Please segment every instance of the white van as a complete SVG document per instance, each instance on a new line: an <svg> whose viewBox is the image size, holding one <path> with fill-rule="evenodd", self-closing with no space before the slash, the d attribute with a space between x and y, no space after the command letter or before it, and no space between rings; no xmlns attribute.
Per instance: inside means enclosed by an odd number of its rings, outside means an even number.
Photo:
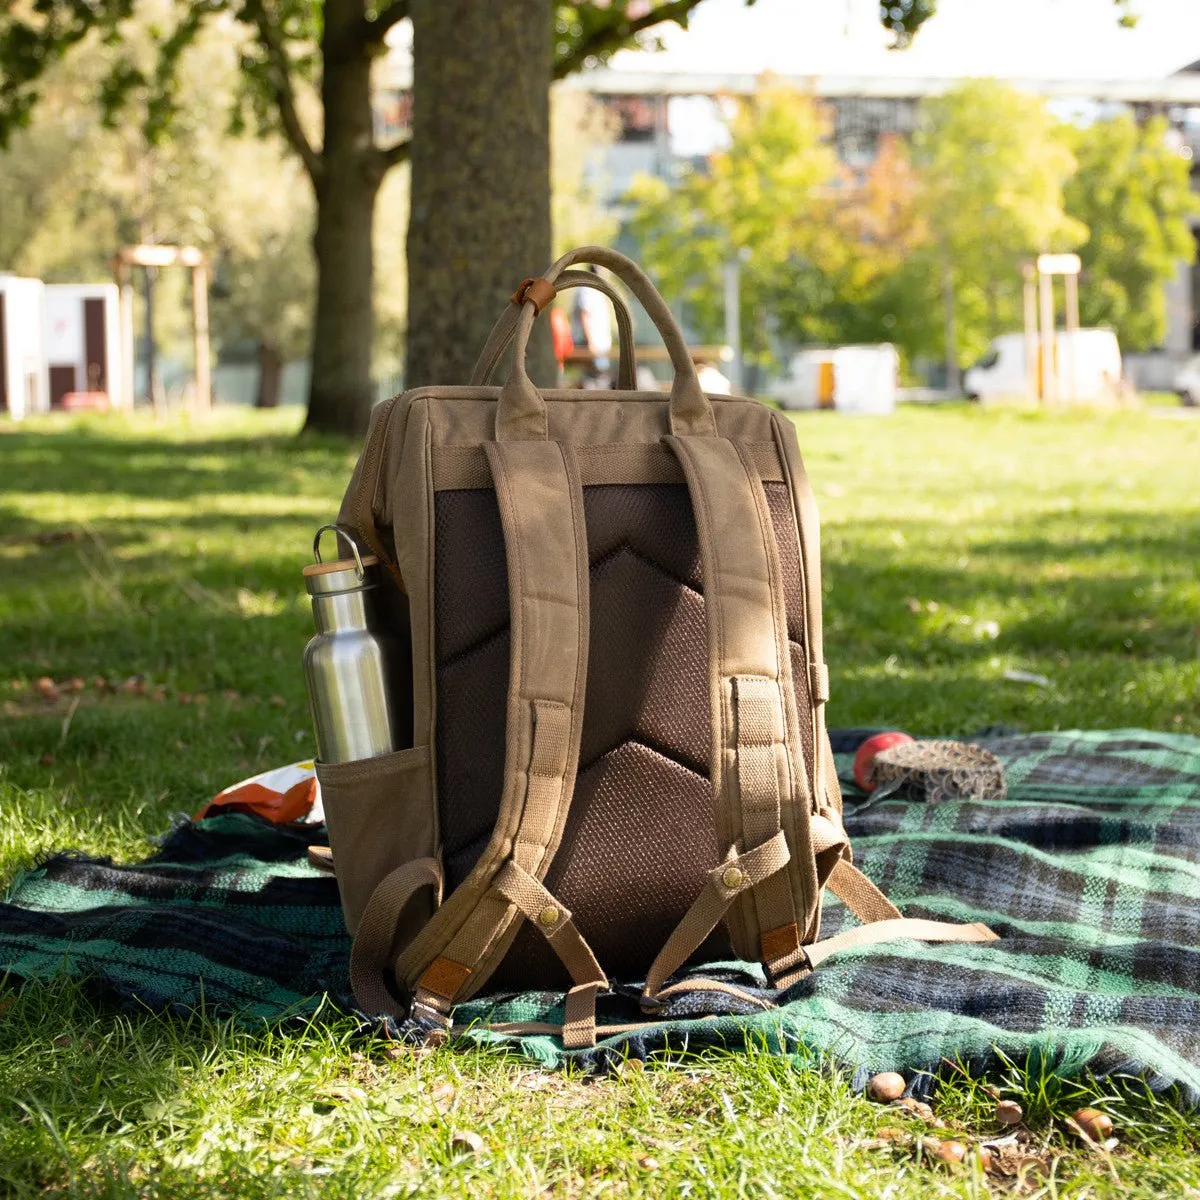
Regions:
<svg viewBox="0 0 1200 1200"><path fill-rule="evenodd" d="M899 362L897 350L891 343L802 350L790 360L786 374L768 387L767 394L785 409L832 409L843 413L882 415L894 411L897 399Z"/></svg>
<svg viewBox="0 0 1200 1200"><path fill-rule="evenodd" d="M1110 329L1078 329L1069 334L1062 330L1055 334L1055 352L1058 384L1057 397L1065 401L1110 401L1116 398L1122 377L1121 354L1115 333ZM986 355L966 372L963 380L964 392L970 400L987 400L1000 397L1028 395L1029 375L1026 364L1026 339L1023 333L1007 333L994 338ZM1036 368L1041 369L1041 353L1039 341Z"/></svg>

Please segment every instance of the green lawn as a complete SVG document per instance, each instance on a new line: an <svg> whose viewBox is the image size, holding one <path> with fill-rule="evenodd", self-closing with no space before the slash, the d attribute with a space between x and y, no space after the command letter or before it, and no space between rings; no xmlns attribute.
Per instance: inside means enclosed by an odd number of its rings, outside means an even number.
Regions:
<svg viewBox="0 0 1200 1200"><path fill-rule="evenodd" d="M0 1195L457 1195L982 1196L1014 1189L977 1171L936 1171L874 1132L903 1121L851 1093L840 1076L769 1058L715 1056L592 1082L545 1074L496 1053L414 1053L351 1043L349 1022L297 1030L244 1031L203 1018L115 1017L66 984L0 996ZM194 425L91 419L0 426L0 885L54 847L139 858L175 812L192 812L218 788L256 770L312 753L298 657L311 625L299 575L316 525L333 514L355 455L348 446L295 441L296 413L232 414ZM887 420L803 416L797 428L824 514L827 653L833 673L832 725L898 725L916 732L964 733L991 724L1031 728L1142 726L1200 732L1200 418L1175 410L1058 416L956 408L909 410ZM1032 1174L1022 1196L1200 1196L1200 1125L1128 1084L1069 1084L1015 1068L998 1083L1029 1112L1051 1175ZM1061 1121L1086 1098L1116 1115L1123 1146L1111 1156L1080 1151ZM938 1093L938 1115L969 1136L991 1132L991 1100L978 1085L949 1080ZM485 1142L480 1154L455 1152L453 1133L474 1130ZM42 677L60 685L57 700L37 694ZM1009 670L1044 677L1044 684L1005 679Z"/></svg>

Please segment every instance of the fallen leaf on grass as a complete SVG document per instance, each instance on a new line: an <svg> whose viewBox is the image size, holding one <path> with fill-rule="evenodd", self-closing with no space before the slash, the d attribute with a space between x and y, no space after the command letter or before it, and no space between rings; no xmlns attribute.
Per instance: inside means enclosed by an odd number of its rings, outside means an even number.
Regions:
<svg viewBox="0 0 1200 1200"><path fill-rule="evenodd" d="M1051 688L1051 680L1046 676L1036 673L1013 669L1008 669L1003 672L1002 678L1008 681L1026 683L1043 688Z"/></svg>
<svg viewBox="0 0 1200 1200"><path fill-rule="evenodd" d="M343 1082L324 1084L315 1090L315 1094L323 1099L332 1100L338 1102L348 1102L352 1101L365 1104L368 1100L367 1092L363 1088Z"/></svg>
<svg viewBox="0 0 1200 1200"><path fill-rule="evenodd" d="M451 1141L452 1150L456 1153L478 1155L484 1150L485 1143L481 1136L473 1131L458 1131L453 1134Z"/></svg>

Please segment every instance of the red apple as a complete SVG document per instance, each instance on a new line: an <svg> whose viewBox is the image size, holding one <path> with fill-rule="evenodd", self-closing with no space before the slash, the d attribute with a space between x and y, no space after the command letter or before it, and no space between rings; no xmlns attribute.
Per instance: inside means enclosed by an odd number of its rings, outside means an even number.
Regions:
<svg viewBox="0 0 1200 1200"><path fill-rule="evenodd" d="M853 767L854 778L859 787L869 793L877 786L871 775L875 758L880 752L893 746L915 741L910 735L896 730L873 735L861 744L855 755Z"/></svg>

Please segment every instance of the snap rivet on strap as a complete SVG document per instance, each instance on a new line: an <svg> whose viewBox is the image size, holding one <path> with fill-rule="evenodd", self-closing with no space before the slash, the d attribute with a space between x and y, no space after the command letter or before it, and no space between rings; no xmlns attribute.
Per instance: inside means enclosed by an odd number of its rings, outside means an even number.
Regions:
<svg viewBox="0 0 1200 1200"><path fill-rule="evenodd" d="M724 872L722 876L722 882L725 887L732 890L738 888L742 883L744 878L744 874L738 867L729 867Z"/></svg>
<svg viewBox="0 0 1200 1200"><path fill-rule="evenodd" d="M560 915L560 910L551 904L542 909L538 916L538 923L544 927L548 927L552 926L558 922Z"/></svg>

